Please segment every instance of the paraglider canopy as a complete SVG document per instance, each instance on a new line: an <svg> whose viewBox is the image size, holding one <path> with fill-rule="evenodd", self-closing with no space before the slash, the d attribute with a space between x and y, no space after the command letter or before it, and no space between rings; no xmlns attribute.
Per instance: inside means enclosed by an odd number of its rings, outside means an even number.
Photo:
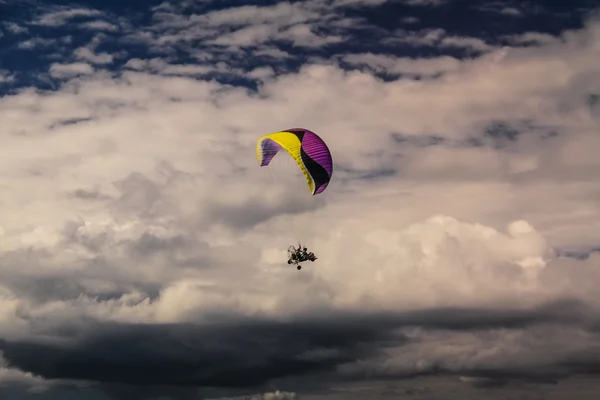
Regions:
<svg viewBox="0 0 600 400"><path fill-rule="evenodd" d="M309 130L301 128L294 128L268 134L260 137L257 141L256 148L256 155L260 166L268 166L281 149L285 150L293 159L304 175L312 196L324 192L332 178L333 166L332 156L325 142L316 134ZM296 265L298 271L303 267L299 264L307 261L314 262L317 257L299 244L298 248L292 246L288 247L288 264Z"/></svg>
<svg viewBox="0 0 600 400"><path fill-rule="evenodd" d="M322 193L326 188L331 180L333 169L333 163L330 151L324 141L315 133L303 128L295 128L264 135L258 139L256 148L257 158L261 166L267 166L275 156L282 148L288 152L299 166L305 177L312 195Z"/></svg>

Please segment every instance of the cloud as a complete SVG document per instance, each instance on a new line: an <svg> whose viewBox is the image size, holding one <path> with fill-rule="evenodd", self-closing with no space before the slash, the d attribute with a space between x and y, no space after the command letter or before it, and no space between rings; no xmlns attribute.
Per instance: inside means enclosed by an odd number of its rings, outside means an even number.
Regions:
<svg viewBox="0 0 600 400"><path fill-rule="evenodd" d="M528 32L523 34L513 36L509 38L510 42L517 45L521 44L538 45L548 44L549 45L558 43L558 39L554 36L548 34L544 34L536 32Z"/></svg>
<svg viewBox="0 0 600 400"><path fill-rule="evenodd" d="M48 383L43 378L12 368L8 368L5 360L0 357L0 384L4 386L18 384L24 385L30 387L34 391L43 391L48 387Z"/></svg>
<svg viewBox="0 0 600 400"><path fill-rule="evenodd" d="M283 392L276 390L278 391L263 393L265 394L256 394L248 396L230 397L224 398L222 397L218 399L215 398L210 400L294 400L298 398L295 393L289 392Z"/></svg>
<svg viewBox="0 0 600 400"><path fill-rule="evenodd" d="M81 47L76 50L74 54L77 59L88 61L95 64L108 64L113 62L113 56L107 53L102 53L98 54L94 53L91 49L85 47Z"/></svg>
<svg viewBox="0 0 600 400"><path fill-rule="evenodd" d="M181 398L255 396L260 399L339 395L332 387L351 387L351 381L395 381L394 388L375 387L380 395L436 394L436 384L418 385L434 375L446 386L452 376L465 393L472 386L499 389L597 372L598 322L598 171L599 22L593 16L581 27L557 35L531 29L507 31L497 44L447 26L428 26L426 15L419 14L418 31L372 26L367 16L355 17L349 2L309 2L211 9L207 5L164 3L136 22L114 19L115 28L74 38L49 56L30 45L42 76L58 80L53 90L43 90L30 81L3 95L0 107L4 138L0 153L0 349L3 356L0 383L56 390L78 383L91 386L114 398L141 399L160 392ZM256 166L255 147L259 135L291 127L308 127L322 136L334 155L334 178L324 195L312 196L295 161L281 153L267 169ZM63 8L44 15L29 27L65 27L85 16L101 17L110 12ZM286 248L300 240L320 258L299 271L286 265ZM371 28L379 46L352 45L354 39ZM22 70L8 69L5 76L23 77ZM355 388L349 396L368 395ZM402 50L390 54L390 43ZM431 7L422 12L448 12Z"/></svg>
<svg viewBox="0 0 600 400"><path fill-rule="evenodd" d="M11 74L7 71L0 70L0 83L8 83L13 81L14 79L14 75Z"/></svg>
<svg viewBox="0 0 600 400"><path fill-rule="evenodd" d="M449 0L405 0L404 2L409 5L414 6L441 6L451 1Z"/></svg>
<svg viewBox="0 0 600 400"><path fill-rule="evenodd" d="M91 17L97 17L103 15L100 11L93 9L87 8L54 7L41 15L35 20L32 22L36 25L51 27L59 27L69 23L72 19Z"/></svg>
<svg viewBox="0 0 600 400"><path fill-rule="evenodd" d="M420 21L419 18L411 16L407 17L404 17L401 21L407 24L412 24L417 23Z"/></svg>
<svg viewBox="0 0 600 400"><path fill-rule="evenodd" d="M327 21L334 22L335 17L331 14L332 10L315 2L292 3L282 2L272 6L244 6L209 12L201 15L192 15L184 20L181 15L174 13L172 9L160 9L156 11L155 17L159 22L157 28L171 30L175 32L162 40L171 42L188 41L196 39L206 39L208 43L233 47L248 47L279 40L290 41L293 45L310 47L319 46L343 41L339 35L318 34L313 31ZM323 18L322 11L330 15Z"/></svg>
<svg viewBox="0 0 600 400"><path fill-rule="evenodd" d="M16 35L21 34L27 33L28 29L16 23L12 22L5 22L4 25L5 29L9 32Z"/></svg>
<svg viewBox="0 0 600 400"><path fill-rule="evenodd" d="M474 50L480 52L487 52L495 48L484 41L478 38L454 36L449 35L442 29L429 29L427 30L414 32L398 31L394 37L385 40L390 43L401 43L419 47L424 46L435 47L440 46L443 48L461 48Z"/></svg>
<svg viewBox="0 0 600 400"><path fill-rule="evenodd" d="M20 42L17 46L22 49L33 49L39 47L49 47L56 43L56 41L49 39L39 38L35 38L37 39L31 39Z"/></svg>
<svg viewBox="0 0 600 400"><path fill-rule="evenodd" d="M263 324L257 321L247 324L236 324L230 328L223 326L217 328L185 326L126 326L101 333L106 327L74 347L65 348L29 343L3 344L2 351L13 365L20 365L48 377L72 377L103 382L113 382L145 385L153 380L155 384L181 385L220 386L232 387L262 385L266 379L294 373L316 372L337 362L349 359L352 343L362 336L380 335L371 329L366 331L332 326L314 329L311 325ZM341 344L339 351L325 352L320 356L312 355L310 351L320 346L337 348L336 343L342 334L349 345ZM118 348L129 348L129 357L110 357L99 360L99 354L119 354ZM45 356L46 364L35 362L30 356L31 352ZM197 364L197 360L202 360L203 364L211 367L204 368ZM136 367L142 359L145 367ZM156 351L159 347L165 351ZM165 363L171 365L165 369ZM352 340L353 335L359 336Z"/></svg>
<svg viewBox="0 0 600 400"><path fill-rule="evenodd" d="M343 57L343 61L352 65L362 65L371 68L376 72L381 73L388 73L419 77L434 76L447 72L456 70L460 68L460 61L451 57L444 56L436 58L424 59L398 58L380 54L366 53L368 54L350 54Z"/></svg>
<svg viewBox="0 0 600 400"><path fill-rule="evenodd" d="M447 47L459 47L470 48L474 50L484 52L493 49L493 47L485 43L483 40L475 38L455 37L446 37L441 40L441 45Z"/></svg>
<svg viewBox="0 0 600 400"><path fill-rule="evenodd" d="M594 371L593 359L585 350L596 346L599 339L594 330L586 330L598 321L597 311L590 314L584 309L578 310L577 304L550 304L534 310L454 309L441 309L396 315L358 314L317 315L292 321L238 320L196 325L180 324L80 324L77 335L68 345L49 342L33 342L20 339L1 343L2 353L11 365L51 379L74 379L112 384L203 386L245 387L262 388L267 381L291 375L315 375L329 378L334 371L343 379L363 379L366 375L376 379L405 377L436 372L449 372L490 379L513 379L543 381L559 378L575 371ZM40 327L45 334L53 332Z"/></svg>
<svg viewBox="0 0 600 400"><path fill-rule="evenodd" d="M87 29L96 31L100 31L115 32L119 30L118 26L112 23L106 21L102 21L96 20L98 21L91 21L80 24L80 26Z"/></svg>
<svg viewBox="0 0 600 400"><path fill-rule="evenodd" d="M85 75L93 73L94 70L92 66L86 63L76 62L77 63L61 64L56 63L51 66L50 71L51 76L58 78L66 78L71 77L82 74ZM103 58L101 61L105 61Z"/></svg>
<svg viewBox="0 0 600 400"><path fill-rule="evenodd" d="M502 14L514 16L522 16L522 12L517 9L512 7L505 7L500 10L501 15Z"/></svg>
<svg viewBox="0 0 600 400"><path fill-rule="evenodd" d="M336 0L335 2L334 0L334 5L338 7L358 6L361 7L371 7L381 5L388 2L388 0L368 0L364 1L354 0Z"/></svg>

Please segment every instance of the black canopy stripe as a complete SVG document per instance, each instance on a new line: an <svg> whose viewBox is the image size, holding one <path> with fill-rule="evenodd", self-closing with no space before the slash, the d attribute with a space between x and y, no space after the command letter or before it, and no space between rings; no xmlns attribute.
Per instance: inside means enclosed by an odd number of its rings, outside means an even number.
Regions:
<svg viewBox="0 0 600 400"><path fill-rule="evenodd" d="M303 162L305 167L309 172L313 179L315 184L315 192L319 188L330 181L330 177L325 168L318 163L305 153L304 149L301 146L300 150L301 154L301 158ZM301 143L302 143L305 132L303 131L287 131L292 133L298 137Z"/></svg>

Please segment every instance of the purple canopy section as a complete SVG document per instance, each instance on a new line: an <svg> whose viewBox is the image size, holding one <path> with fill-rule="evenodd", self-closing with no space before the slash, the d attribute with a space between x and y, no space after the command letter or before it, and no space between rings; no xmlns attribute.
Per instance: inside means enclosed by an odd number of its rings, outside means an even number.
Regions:
<svg viewBox="0 0 600 400"><path fill-rule="evenodd" d="M303 153L303 161L314 181L316 189L314 194L318 194L324 191L327 187L332 176L333 170L333 162L330 150L323 140L316 134L309 130L301 128L294 128L286 131L295 133L301 140L301 149Z"/></svg>
<svg viewBox="0 0 600 400"><path fill-rule="evenodd" d="M262 155L261 166L265 166L268 165L281 148L279 144L272 140L265 140L261 142L262 150Z"/></svg>

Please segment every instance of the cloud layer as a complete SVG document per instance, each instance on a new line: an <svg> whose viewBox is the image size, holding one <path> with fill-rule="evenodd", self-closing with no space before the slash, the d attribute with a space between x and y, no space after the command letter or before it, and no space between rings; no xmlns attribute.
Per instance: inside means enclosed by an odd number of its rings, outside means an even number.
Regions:
<svg viewBox="0 0 600 400"><path fill-rule="evenodd" d="M551 382L598 371L599 278L600 191L597 186L600 112L600 19L591 12L580 27L564 22L559 32L530 29L478 37L454 27L423 23L456 7L452 2L428 1L384 2L308 1L221 9L184 2L155 4L149 14L141 11L77 7L12 9L2 40L11 40L13 52L37 59L32 67L11 66L0 72L2 137L0 152L0 380L8 396L15 387L40 391L89 390L89 398L144 399L159 393L184 398L256 395L256 399L335 398L334 386L352 389L353 381L427 380L419 376L439 375L443 385L451 385L448 375L479 388ZM261 134L303 126L320 134L334 153L335 175L325 194L311 197L299 169L283 153L267 168L257 167L254 144ZM495 2L468 11L489 17L523 21L539 13L569 20L555 10ZM299 271L286 265L286 248L302 240L320 259ZM397 24L374 16L388 6L407 11ZM397 388L399 396L410 396L413 389ZM369 31L373 39L354 44Z"/></svg>

